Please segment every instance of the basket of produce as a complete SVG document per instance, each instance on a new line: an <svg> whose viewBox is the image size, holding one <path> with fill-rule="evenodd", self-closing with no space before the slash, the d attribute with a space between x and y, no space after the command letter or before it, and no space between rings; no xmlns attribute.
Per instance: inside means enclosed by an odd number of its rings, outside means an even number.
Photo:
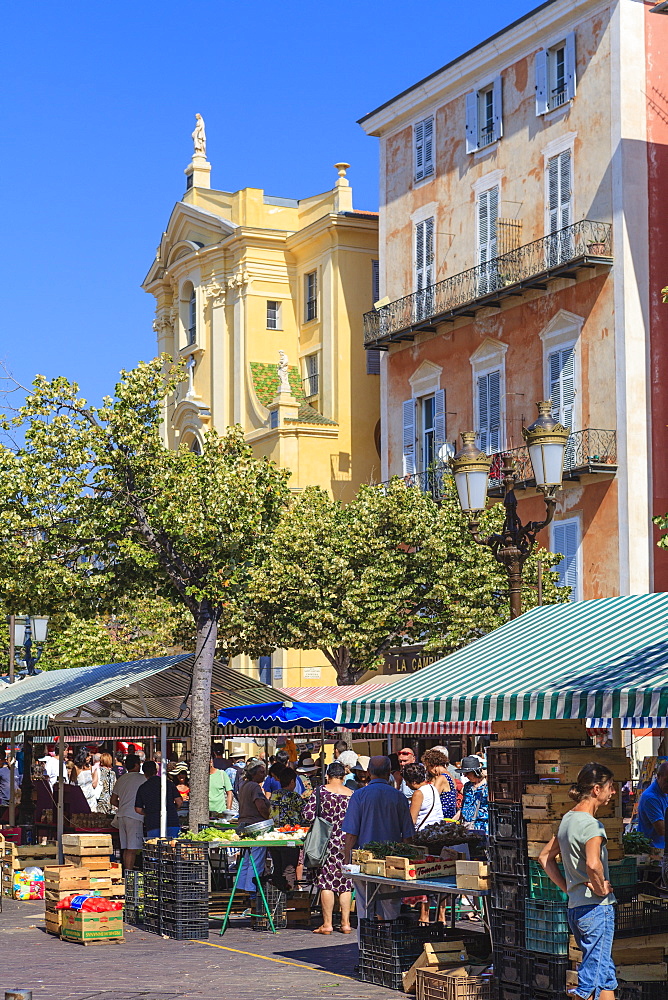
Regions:
<svg viewBox="0 0 668 1000"><path fill-rule="evenodd" d="M484 835L479 831L468 830L461 824L443 819L440 823L433 824L417 832L414 838L415 844L426 846L432 854L435 849L479 840Z"/></svg>

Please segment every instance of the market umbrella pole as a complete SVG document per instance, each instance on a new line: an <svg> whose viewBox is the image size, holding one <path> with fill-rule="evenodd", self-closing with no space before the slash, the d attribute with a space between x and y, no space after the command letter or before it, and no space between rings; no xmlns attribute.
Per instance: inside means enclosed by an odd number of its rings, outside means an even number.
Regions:
<svg viewBox="0 0 668 1000"><path fill-rule="evenodd" d="M323 786L326 782L326 772L325 749L325 724L324 720L321 724L321 783Z"/></svg>
<svg viewBox="0 0 668 1000"><path fill-rule="evenodd" d="M10 773L10 788L9 811L9 825L12 829L15 825L16 810L15 805L15 794L16 784L15 779L16 753L15 740L13 734L10 739L10 756L11 760Z"/></svg>
<svg viewBox="0 0 668 1000"><path fill-rule="evenodd" d="M64 766L65 755L64 726L58 726L58 758L59 762L58 775L57 830L58 862L59 866L64 864L64 857L62 841L64 829L64 782L65 764Z"/></svg>
<svg viewBox="0 0 668 1000"><path fill-rule="evenodd" d="M167 826L167 726L163 723L160 728L161 762L160 814L160 837L165 839Z"/></svg>

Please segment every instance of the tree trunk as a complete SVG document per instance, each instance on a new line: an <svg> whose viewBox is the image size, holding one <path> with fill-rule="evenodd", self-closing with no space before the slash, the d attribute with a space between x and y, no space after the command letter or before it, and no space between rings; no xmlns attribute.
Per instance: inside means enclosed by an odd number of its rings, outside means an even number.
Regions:
<svg viewBox="0 0 668 1000"><path fill-rule="evenodd" d="M352 660L350 653L350 649L346 646L341 646L331 649L322 649L322 651L330 663L335 669L337 677L337 685L342 686L355 684L360 672Z"/></svg>
<svg viewBox="0 0 668 1000"><path fill-rule="evenodd" d="M213 664L217 641L217 619L209 602L201 601L199 608L197 623L197 634L191 698L191 754L189 810L189 825L192 832L197 832L199 824L209 824L209 765L211 753L211 734L210 711Z"/></svg>

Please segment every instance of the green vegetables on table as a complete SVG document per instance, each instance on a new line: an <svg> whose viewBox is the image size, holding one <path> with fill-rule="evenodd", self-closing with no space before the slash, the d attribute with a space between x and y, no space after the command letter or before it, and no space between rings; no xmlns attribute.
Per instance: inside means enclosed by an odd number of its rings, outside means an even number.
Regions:
<svg viewBox="0 0 668 1000"><path fill-rule="evenodd" d="M633 856L647 854L651 851L652 847L651 841L644 835L637 831L634 831L623 834L622 841L625 855Z"/></svg>
<svg viewBox="0 0 668 1000"><path fill-rule="evenodd" d="M224 830L214 827L209 827L197 832L185 831L179 835L179 839L184 839L190 841L208 842L219 841L224 841L232 843L238 842L240 838L233 830Z"/></svg>
<svg viewBox="0 0 668 1000"><path fill-rule="evenodd" d="M423 858L424 852L404 842L394 843L389 843L371 842L364 845L364 850L370 851L373 855L375 859L381 860L389 856L402 857L410 860Z"/></svg>

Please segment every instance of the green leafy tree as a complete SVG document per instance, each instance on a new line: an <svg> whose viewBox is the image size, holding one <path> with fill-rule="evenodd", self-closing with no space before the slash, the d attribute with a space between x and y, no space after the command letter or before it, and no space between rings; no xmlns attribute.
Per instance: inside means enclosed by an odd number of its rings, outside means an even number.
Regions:
<svg viewBox="0 0 668 1000"><path fill-rule="evenodd" d="M444 482L442 502L437 505L429 495L396 479L386 487L362 487L356 497L345 506L330 498L323 490L313 488L296 497L275 531L271 554L254 579L253 608L266 619L262 628L273 628L275 646L319 649L336 671L338 684L354 684L366 670L377 668L386 649L410 641L425 643L428 648L451 651L505 622L509 618L506 575L487 548L478 547L470 537L450 482ZM536 604L535 584L537 557L543 558L545 603L568 599L568 591L557 588L551 568L561 557L539 549L525 566L525 608ZM481 532L498 531L503 521L503 506L496 503L481 516Z"/></svg>
<svg viewBox="0 0 668 1000"><path fill-rule="evenodd" d="M225 657L244 651L257 656L267 648L257 622L249 630L248 587L253 567L265 557L272 531L288 498L287 474L266 460L255 459L239 427L230 428L224 437L208 432L200 456L184 449L175 452L165 447L159 430L166 403L184 378L183 369L164 357L122 373L113 398L106 398L101 408L92 407L79 394L78 386L61 377L52 381L37 376L23 406L4 423L9 442L0 450L0 559L7 572L0 574L0 598L8 612L62 613L64 609L81 619L114 612L120 598L155 594L188 609L197 636L191 702L193 763L190 811L193 827L208 820L208 761L210 749L210 695L213 660L217 648Z"/></svg>

